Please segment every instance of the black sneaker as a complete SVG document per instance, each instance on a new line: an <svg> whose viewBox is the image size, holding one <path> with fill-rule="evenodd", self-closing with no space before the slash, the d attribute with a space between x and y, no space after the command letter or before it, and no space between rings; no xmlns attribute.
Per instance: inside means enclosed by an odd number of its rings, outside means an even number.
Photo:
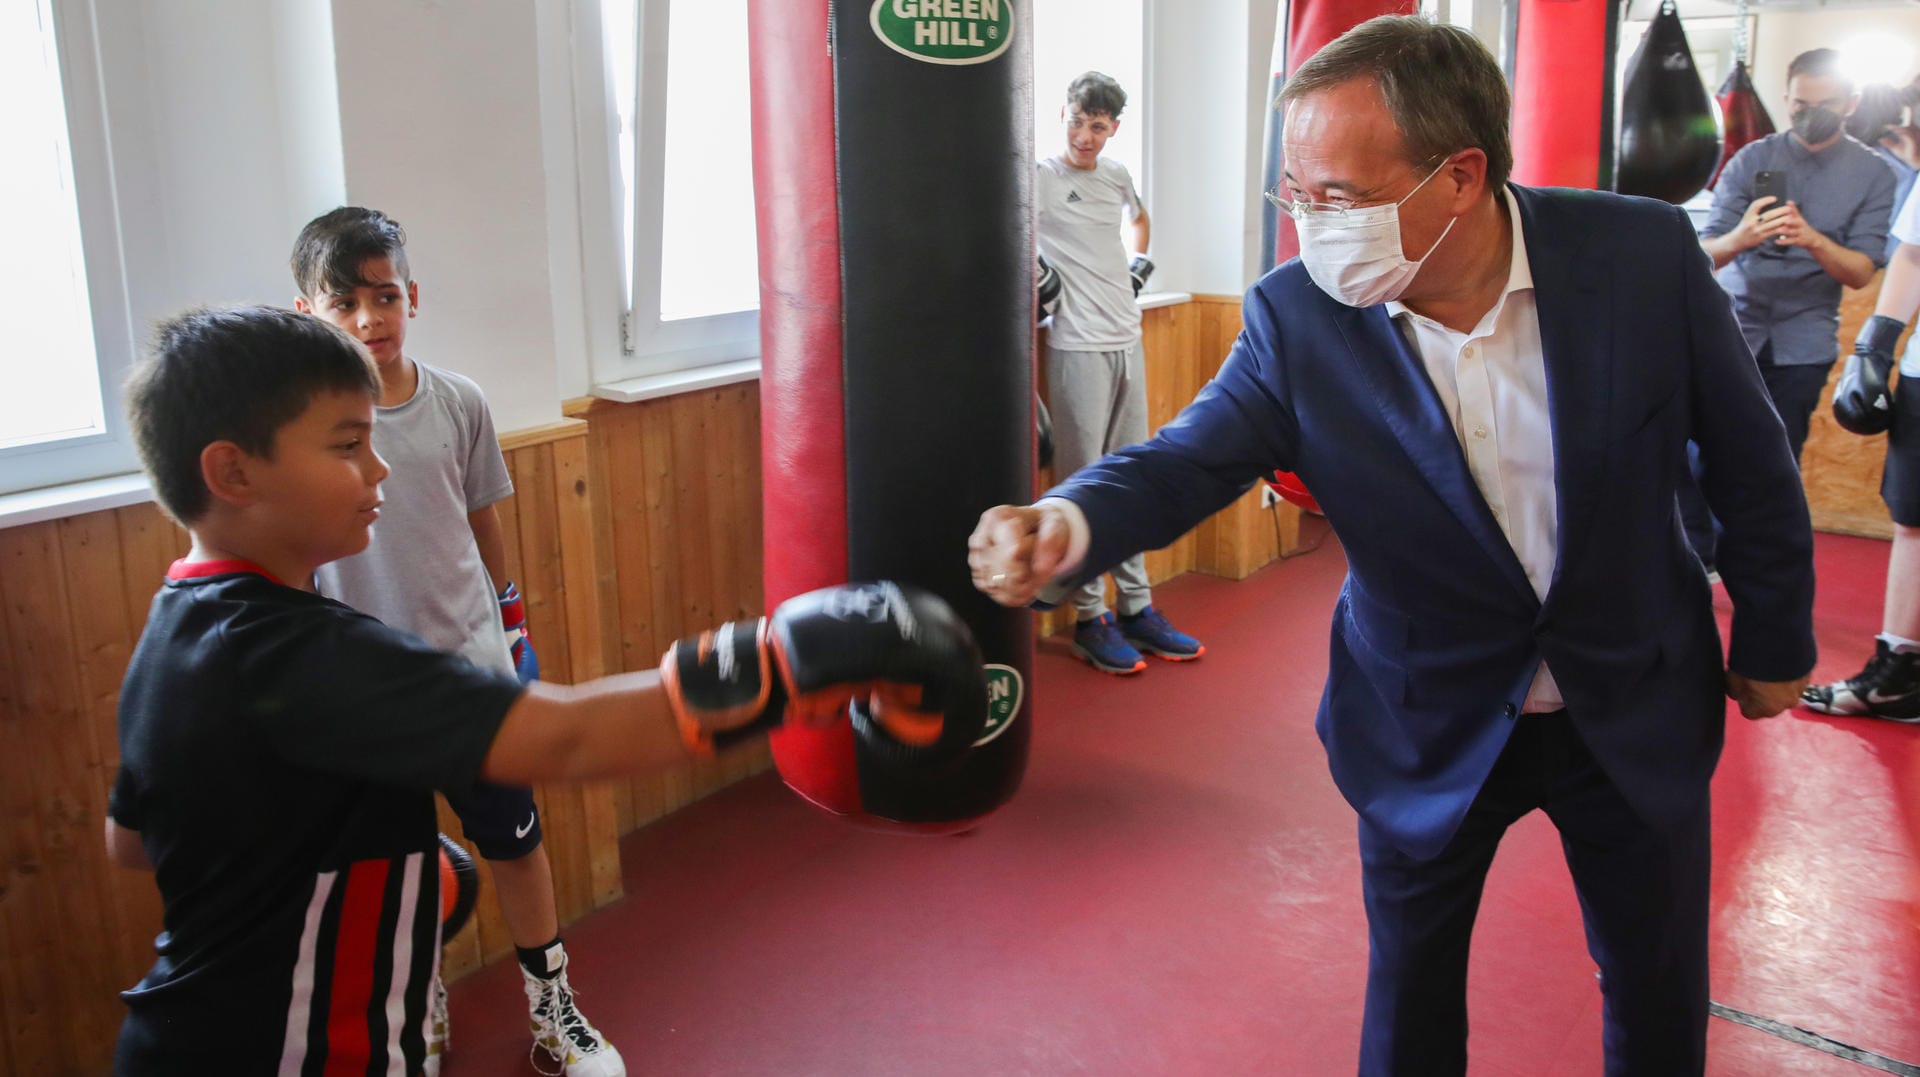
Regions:
<svg viewBox="0 0 1920 1077"><path fill-rule="evenodd" d="M1802 692L1802 705L1817 713L1842 716L1869 716L1905 723L1920 723L1920 655L1894 652L1885 640L1876 640L1876 652L1859 674L1845 680L1825 685L1810 686Z"/></svg>

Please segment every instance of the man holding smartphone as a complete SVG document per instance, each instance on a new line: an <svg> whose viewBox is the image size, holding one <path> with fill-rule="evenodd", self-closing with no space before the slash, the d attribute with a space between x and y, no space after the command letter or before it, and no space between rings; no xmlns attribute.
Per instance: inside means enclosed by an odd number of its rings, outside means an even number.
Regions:
<svg viewBox="0 0 1920 1077"><path fill-rule="evenodd" d="M1883 159L1844 132L1843 123L1859 104L1860 94L1841 70L1834 49L1815 49L1796 56L1788 67L1787 102L1792 129L1754 141L1734 155L1719 179L1703 240L1786 429L1796 460L1807 436L1809 421L1838 353L1839 304L1843 287L1865 287L1885 261L1896 177Z"/></svg>
<svg viewBox="0 0 1920 1077"><path fill-rule="evenodd" d="M1821 48L1798 54L1788 66L1787 99L1791 129L1756 140L1737 152L1719 176L1702 242L1734 307L1736 316L1798 461L1816 407L1838 353L1838 310L1843 287L1864 287L1885 262L1895 183L1894 171L1875 152L1846 134L1842 124L1860 103L1860 93L1841 70L1836 50ZM1696 484L1681 483L1678 503L1690 542L1715 579L1716 527Z"/></svg>

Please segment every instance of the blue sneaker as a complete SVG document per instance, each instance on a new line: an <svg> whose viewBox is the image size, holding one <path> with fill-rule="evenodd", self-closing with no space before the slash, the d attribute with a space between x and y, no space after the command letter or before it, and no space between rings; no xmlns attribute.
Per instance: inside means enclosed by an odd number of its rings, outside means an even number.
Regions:
<svg viewBox="0 0 1920 1077"><path fill-rule="evenodd" d="M1113 613L1107 612L1095 619L1078 622L1074 633L1073 652L1096 669L1115 675L1131 675L1143 671L1146 665L1143 656L1122 638Z"/></svg>
<svg viewBox="0 0 1920 1077"><path fill-rule="evenodd" d="M1137 615L1119 618L1119 629L1124 638L1140 651L1171 661L1189 661L1201 657L1206 650L1198 640L1177 630L1153 606L1148 606Z"/></svg>

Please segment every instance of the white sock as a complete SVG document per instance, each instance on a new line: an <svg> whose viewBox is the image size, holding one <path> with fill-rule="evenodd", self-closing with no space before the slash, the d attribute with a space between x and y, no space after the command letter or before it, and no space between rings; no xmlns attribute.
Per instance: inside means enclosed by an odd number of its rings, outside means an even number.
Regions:
<svg viewBox="0 0 1920 1077"><path fill-rule="evenodd" d="M1913 640L1882 631L1875 639L1886 642L1894 653L1901 654L1913 654L1920 653L1920 641Z"/></svg>

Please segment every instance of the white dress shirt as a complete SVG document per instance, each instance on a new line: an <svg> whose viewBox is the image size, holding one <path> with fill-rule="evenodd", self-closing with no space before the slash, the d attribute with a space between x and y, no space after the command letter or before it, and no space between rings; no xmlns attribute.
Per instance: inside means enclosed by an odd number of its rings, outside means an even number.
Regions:
<svg viewBox="0 0 1920 1077"><path fill-rule="evenodd" d="M1458 438L1471 475L1540 599L1545 599L1557 558L1557 494L1545 367L1533 284L1516 200L1510 190L1503 192L1512 229L1511 268L1503 294L1470 333L1461 333L1418 314L1396 301L1384 304L1387 311L1424 364ZM1548 713L1564 706L1557 686L1543 661L1534 677L1523 710Z"/></svg>

